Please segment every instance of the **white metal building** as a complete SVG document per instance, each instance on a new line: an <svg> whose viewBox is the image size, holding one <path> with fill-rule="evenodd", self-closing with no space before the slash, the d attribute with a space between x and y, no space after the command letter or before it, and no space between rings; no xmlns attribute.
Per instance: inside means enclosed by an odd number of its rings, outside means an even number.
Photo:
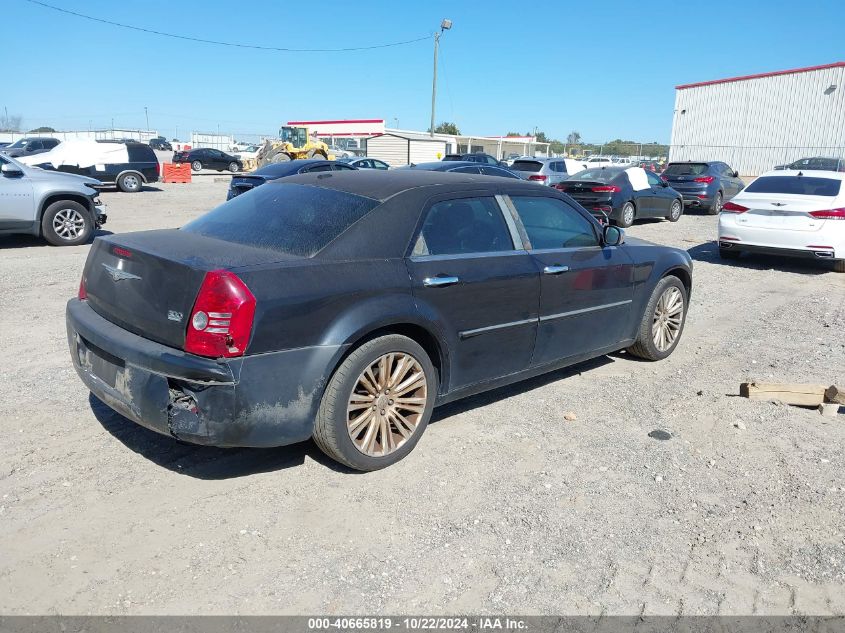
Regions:
<svg viewBox="0 0 845 633"><path fill-rule="evenodd" d="M722 160L744 175L757 175L778 165L811 156L845 157L845 61L826 65L773 72L677 86L669 157L670 161L687 160Z"/></svg>
<svg viewBox="0 0 845 633"><path fill-rule="evenodd" d="M367 139L367 155L387 162L390 166L395 167L416 163L431 162L441 160L447 152L447 144L445 140L433 138L426 134L398 133L391 132L378 135Z"/></svg>

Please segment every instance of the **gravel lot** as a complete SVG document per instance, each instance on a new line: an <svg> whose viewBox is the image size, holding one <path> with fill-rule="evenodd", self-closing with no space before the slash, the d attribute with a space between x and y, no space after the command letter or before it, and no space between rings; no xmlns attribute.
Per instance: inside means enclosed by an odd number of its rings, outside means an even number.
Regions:
<svg viewBox="0 0 845 633"><path fill-rule="evenodd" d="M310 443L272 450L224 450L183 445L133 425L90 397L71 367L65 338L64 304L76 291L88 247L54 248L27 237L0 237L0 331L10 362L3 364L0 394L3 449L0 472L0 612L84 614L302 613L741 614L842 614L845 609L845 415L827 419L814 411L737 398L739 382L751 379L845 384L845 276L808 264L752 257L727 265L716 258L714 217L690 214L676 224L655 221L634 226L629 234L690 250L696 262L695 285L685 335L672 358L648 364L618 354L441 408L415 451L404 461L380 473L356 474L336 467ZM202 176L191 185L157 185L140 194L105 193L111 232L178 226L225 198L226 183ZM668 441L649 437L657 429L672 434Z"/></svg>

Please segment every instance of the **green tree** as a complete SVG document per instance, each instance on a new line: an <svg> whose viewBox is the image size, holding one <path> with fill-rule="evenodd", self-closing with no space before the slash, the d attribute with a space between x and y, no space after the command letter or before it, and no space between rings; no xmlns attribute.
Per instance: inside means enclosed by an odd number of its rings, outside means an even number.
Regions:
<svg viewBox="0 0 845 633"><path fill-rule="evenodd" d="M520 137L521 135L520 133L516 132L508 132L506 135L506 137Z"/></svg>
<svg viewBox="0 0 845 633"><path fill-rule="evenodd" d="M19 132L22 119L20 115L0 115L0 132Z"/></svg>
<svg viewBox="0 0 845 633"><path fill-rule="evenodd" d="M572 131L567 137L567 144L572 145L577 145L581 143L581 137L580 133L576 131Z"/></svg>
<svg viewBox="0 0 845 633"><path fill-rule="evenodd" d="M29 131L28 133L54 133L57 131L53 128L48 126L43 126L36 128Z"/></svg>
<svg viewBox="0 0 845 633"><path fill-rule="evenodd" d="M537 142L544 143L548 143L549 141L544 132L540 131L539 131L535 134L536 140Z"/></svg>
<svg viewBox="0 0 845 633"><path fill-rule="evenodd" d="M455 135L460 135L460 131L458 127L455 123L449 122L442 122L435 127L434 132L437 133Z"/></svg>

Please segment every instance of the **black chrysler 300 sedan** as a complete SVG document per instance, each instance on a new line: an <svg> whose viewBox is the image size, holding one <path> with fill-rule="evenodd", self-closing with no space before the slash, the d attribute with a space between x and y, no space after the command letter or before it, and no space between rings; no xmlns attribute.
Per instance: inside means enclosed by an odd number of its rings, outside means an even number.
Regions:
<svg viewBox="0 0 845 633"><path fill-rule="evenodd" d="M687 252L628 239L618 227L604 227L563 193L512 179L434 172L374 171L299 175L259 187L220 206L178 230L159 230L101 237L93 242L78 293L67 305L67 330L73 365L88 388L115 411L148 428L188 442L221 446L278 446L313 438L328 455L353 468L370 471L394 463L411 451L424 431L435 405L621 349L654 361L670 355L682 334L690 294L692 264Z"/></svg>

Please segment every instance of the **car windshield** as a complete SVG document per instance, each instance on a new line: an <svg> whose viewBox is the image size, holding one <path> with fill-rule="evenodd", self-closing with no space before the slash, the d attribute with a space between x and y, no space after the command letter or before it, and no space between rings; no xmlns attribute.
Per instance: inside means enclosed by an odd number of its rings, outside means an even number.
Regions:
<svg viewBox="0 0 845 633"><path fill-rule="evenodd" d="M595 168L591 169L587 169L579 172L570 177L567 181L580 181L603 182L608 182L625 171L621 168Z"/></svg>
<svg viewBox="0 0 845 633"><path fill-rule="evenodd" d="M538 172L542 169L543 163L539 161L515 160L511 167L514 170L526 172Z"/></svg>
<svg viewBox="0 0 845 633"><path fill-rule="evenodd" d="M213 238L286 254L307 257L314 255L379 204L377 200L331 189L297 184L267 184L236 197L184 226L181 230Z"/></svg>
<svg viewBox="0 0 845 633"><path fill-rule="evenodd" d="M8 145L7 149L12 149L23 148L29 140L30 139L22 138L24 139L20 139L9 146Z"/></svg>
<svg viewBox="0 0 845 633"><path fill-rule="evenodd" d="M668 165L664 173L666 175L673 176L690 175L697 176L706 173L708 169L708 165L705 163L673 163Z"/></svg>
<svg viewBox="0 0 845 633"><path fill-rule="evenodd" d="M810 195L828 197L836 196L840 193L842 181L837 179L799 176L765 176L757 179L746 187L745 191L751 193Z"/></svg>

